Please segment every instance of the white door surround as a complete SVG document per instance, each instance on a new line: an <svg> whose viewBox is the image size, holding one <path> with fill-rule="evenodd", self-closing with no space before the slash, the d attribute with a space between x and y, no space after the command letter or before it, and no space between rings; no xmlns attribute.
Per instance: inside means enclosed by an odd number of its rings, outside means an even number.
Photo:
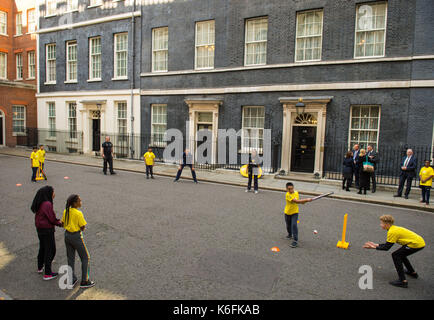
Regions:
<svg viewBox="0 0 434 320"><path fill-rule="evenodd" d="M317 128L316 133L316 138L314 170L314 174L318 173L321 177L323 172L324 148L327 104L334 98L331 96L322 96L314 97L311 96L307 97L282 97L278 99L282 103L283 109L282 151L281 156L281 170L285 170L289 174L291 167L292 137L293 127L298 125L309 126L314 126ZM303 112L311 115L317 120L311 123L301 124L294 123L298 114L295 106L301 98L306 107Z"/></svg>
<svg viewBox="0 0 434 320"><path fill-rule="evenodd" d="M106 100L84 100L80 101L80 105L78 108L81 114L81 120L83 136L83 153L92 153L93 132L92 129L92 120L95 116L97 112L100 116L100 132L105 132L106 127L105 124L105 114L107 102Z"/></svg>
<svg viewBox="0 0 434 320"><path fill-rule="evenodd" d="M217 147L218 127L218 123L219 107L223 102L222 100L214 99L207 99L201 98L196 99L186 99L185 102L189 108L189 125L186 139L188 139L187 143L187 147L190 148L190 152L194 155L196 160L196 143L188 143L190 142L197 141L197 136L198 114L202 112L211 112L213 116L212 119L212 144L211 159L212 163L217 163Z"/></svg>

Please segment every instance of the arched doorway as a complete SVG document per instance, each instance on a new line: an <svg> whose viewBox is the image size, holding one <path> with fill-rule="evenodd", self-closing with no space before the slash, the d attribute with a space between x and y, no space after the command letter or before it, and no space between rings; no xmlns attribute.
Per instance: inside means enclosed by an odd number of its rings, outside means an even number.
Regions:
<svg viewBox="0 0 434 320"><path fill-rule="evenodd" d="M1 109L0 111L0 147L3 146L5 146L5 138L6 140L5 133L5 115L3 111Z"/></svg>

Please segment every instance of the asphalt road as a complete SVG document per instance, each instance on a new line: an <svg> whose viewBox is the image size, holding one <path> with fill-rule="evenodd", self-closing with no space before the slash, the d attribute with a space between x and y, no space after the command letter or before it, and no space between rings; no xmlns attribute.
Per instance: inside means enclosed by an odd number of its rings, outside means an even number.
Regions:
<svg viewBox="0 0 434 320"><path fill-rule="evenodd" d="M301 206L299 229L299 248L289 248L283 215L284 193L263 191L258 194L245 193L243 188L205 183L194 184L191 180L181 180L174 184L170 178L160 177L148 180L141 174L118 171L117 175L104 175L100 169L52 162L46 162L47 182L31 183L30 160L0 154L0 290L15 299L286 299L434 299L434 254L431 245L434 241L434 215L424 212L336 200L324 199ZM91 256L91 276L98 284L92 289L60 290L57 280L45 281L36 273L38 244L33 215L29 208L37 189L48 184L54 187L56 195L54 202L56 214L60 219L67 197L74 193L80 194L83 202L82 210L88 223L84 236ZM388 282L397 278L391 257L392 250L399 249L397 245L389 252L361 249L365 241L385 242L386 232L379 227L379 216L386 213L394 215L397 224L415 231L424 237L427 247L409 258L420 276L417 280L409 279L409 289L391 287ZM53 266L55 271L67 261L62 229L56 229L57 253ZM358 272L361 265L369 265L373 271L373 289L361 290L358 285L361 276ZM349 213L347 236L350 246L347 251L335 247L341 236L344 213ZM76 269L80 277L80 261L76 257ZM281 252L271 252L271 247L279 247ZM184 170L183 176L190 175L189 170Z"/></svg>

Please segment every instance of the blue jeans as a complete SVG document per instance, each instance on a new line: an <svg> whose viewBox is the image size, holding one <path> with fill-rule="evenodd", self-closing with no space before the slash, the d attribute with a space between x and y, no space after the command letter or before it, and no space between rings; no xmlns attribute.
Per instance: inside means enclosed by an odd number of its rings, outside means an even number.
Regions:
<svg viewBox="0 0 434 320"><path fill-rule="evenodd" d="M298 242L298 227L297 223L299 214L297 212L296 214L290 215L284 214L285 218L286 226L288 234L288 235L293 237L294 241Z"/></svg>
<svg viewBox="0 0 434 320"><path fill-rule="evenodd" d="M36 178L38 167L32 167L32 176L31 181L36 181Z"/></svg>

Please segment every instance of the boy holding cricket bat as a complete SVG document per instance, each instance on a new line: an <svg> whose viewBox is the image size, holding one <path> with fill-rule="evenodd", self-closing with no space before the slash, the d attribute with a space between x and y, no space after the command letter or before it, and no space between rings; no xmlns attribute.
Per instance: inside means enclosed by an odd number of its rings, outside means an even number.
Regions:
<svg viewBox="0 0 434 320"><path fill-rule="evenodd" d="M313 201L309 198L300 200L298 192L294 190L294 186L290 181L286 185L287 192L286 195L286 205L284 211L287 232L288 232L287 238L294 241L289 245L293 248L296 248L298 244L297 245L298 239L298 229L297 220L298 222L299 209L298 204L302 204Z"/></svg>

